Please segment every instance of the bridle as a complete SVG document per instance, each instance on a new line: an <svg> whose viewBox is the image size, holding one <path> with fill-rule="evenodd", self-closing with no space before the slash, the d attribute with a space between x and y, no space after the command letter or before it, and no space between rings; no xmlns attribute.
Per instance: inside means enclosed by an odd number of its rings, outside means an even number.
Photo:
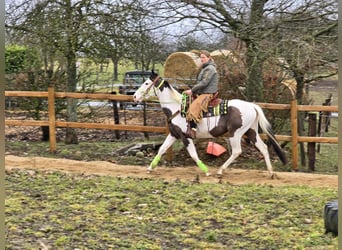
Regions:
<svg viewBox="0 0 342 250"><path fill-rule="evenodd" d="M150 85L155 87L155 89L160 89L160 88L163 84L165 80L163 79L158 75L153 81L152 85ZM161 79L160 83L159 81L159 85L158 82L160 79Z"/></svg>
<svg viewBox="0 0 342 250"><path fill-rule="evenodd" d="M154 95L157 96L156 89L158 90L163 84L165 80L163 78L159 83L158 85L158 81L161 79L159 75L152 81L152 83L145 91L143 95L144 98L153 86L154 88L153 87L154 93Z"/></svg>

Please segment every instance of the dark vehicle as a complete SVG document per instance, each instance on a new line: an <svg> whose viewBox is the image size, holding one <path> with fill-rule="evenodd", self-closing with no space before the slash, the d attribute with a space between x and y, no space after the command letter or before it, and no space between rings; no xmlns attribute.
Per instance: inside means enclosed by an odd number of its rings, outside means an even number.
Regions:
<svg viewBox="0 0 342 250"><path fill-rule="evenodd" d="M123 84L124 85L120 86L119 92L120 94L129 95L133 95L137 89L141 86L141 84L151 76L151 71L140 71L136 70L134 71L129 71L125 73L123 80Z"/></svg>

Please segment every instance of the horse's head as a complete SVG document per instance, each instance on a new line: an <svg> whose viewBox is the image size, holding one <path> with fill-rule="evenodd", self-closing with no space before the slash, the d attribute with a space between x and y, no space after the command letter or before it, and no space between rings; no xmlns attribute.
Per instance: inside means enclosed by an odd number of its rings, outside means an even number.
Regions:
<svg viewBox="0 0 342 250"><path fill-rule="evenodd" d="M150 90L152 90L153 85L158 81L159 77L159 75L152 70L152 72L150 78L145 81L136 91L133 96L134 102L140 102L144 99L147 99L155 94L150 94Z"/></svg>

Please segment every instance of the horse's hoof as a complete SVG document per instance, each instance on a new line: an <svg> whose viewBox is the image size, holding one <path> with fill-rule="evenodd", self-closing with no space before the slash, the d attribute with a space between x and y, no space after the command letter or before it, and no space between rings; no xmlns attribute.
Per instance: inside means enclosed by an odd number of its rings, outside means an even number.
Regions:
<svg viewBox="0 0 342 250"><path fill-rule="evenodd" d="M272 178L272 180L276 178L275 172L274 174L273 172L269 174L270 178L271 180Z"/></svg>
<svg viewBox="0 0 342 250"><path fill-rule="evenodd" d="M276 173L272 173L270 176L270 177L272 180L276 179L280 179L278 175Z"/></svg>
<svg viewBox="0 0 342 250"><path fill-rule="evenodd" d="M223 171L221 170L219 170L216 174L217 177L221 177L223 175Z"/></svg>
<svg viewBox="0 0 342 250"><path fill-rule="evenodd" d="M222 174L218 175L220 174L216 174L217 179L219 184L222 184L223 182L223 175Z"/></svg>
<svg viewBox="0 0 342 250"><path fill-rule="evenodd" d="M208 171L206 174L206 177L212 176L211 175Z"/></svg>

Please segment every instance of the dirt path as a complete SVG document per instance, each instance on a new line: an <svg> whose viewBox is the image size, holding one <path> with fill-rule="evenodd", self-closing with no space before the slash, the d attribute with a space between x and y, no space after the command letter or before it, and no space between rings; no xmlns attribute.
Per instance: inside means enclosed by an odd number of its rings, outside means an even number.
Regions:
<svg viewBox="0 0 342 250"><path fill-rule="evenodd" d="M196 166L182 167L158 167L153 173L149 174L146 171L146 167L139 166L117 165L109 162L101 161L95 161L87 162L64 159L56 159L37 157L22 157L7 155L5 158L5 166L6 170L10 170L14 168L44 170L55 170L73 173L82 173L86 175L106 175L126 177L149 178L158 178L170 181L180 180L181 181L192 181L196 180L198 175L201 183L216 183L220 181L215 175L217 169L211 169L212 176L206 178ZM303 173L281 172L277 172L277 178L272 180L268 176L266 171L234 169L228 169L225 173L221 181L225 183L229 183L233 185L248 184L264 184L277 186L288 185L303 185L315 187L321 187L338 188L338 175L327 175Z"/></svg>

